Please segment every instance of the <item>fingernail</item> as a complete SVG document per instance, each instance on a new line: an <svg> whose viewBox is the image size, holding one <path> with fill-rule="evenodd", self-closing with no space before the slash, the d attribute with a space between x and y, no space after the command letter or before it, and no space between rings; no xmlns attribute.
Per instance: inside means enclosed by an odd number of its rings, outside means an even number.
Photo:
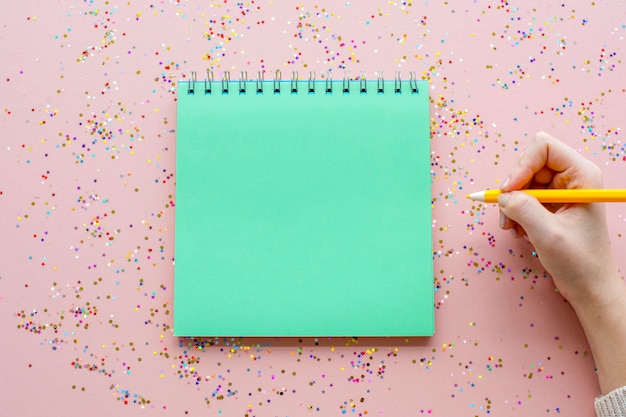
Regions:
<svg viewBox="0 0 626 417"><path fill-rule="evenodd" d="M509 193L508 193L504 192L506 193L501 193L498 197L498 204L503 207L505 207L508 201L509 197Z"/></svg>
<svg viewBox="0 0 626 417"><path fill-rule="evenodd" d="M506 216L502 213L500 213L499 222L499 227L503 229L506 223Z"/></svg>
<svg viewBox="0 0 626 417"><path fill-rule="evenodd" d="M500 188L501 190L504 189L505 189L505 187L509 184L510 180L510 175L505 181Z"/></svg>
<svg viewBox="0 0 626 417"><path fill-rule="evenodd" d="M510 232L513 238L516 238L517 236L517 228L515 227L514 226L511 230L510 228Z"/></svg>

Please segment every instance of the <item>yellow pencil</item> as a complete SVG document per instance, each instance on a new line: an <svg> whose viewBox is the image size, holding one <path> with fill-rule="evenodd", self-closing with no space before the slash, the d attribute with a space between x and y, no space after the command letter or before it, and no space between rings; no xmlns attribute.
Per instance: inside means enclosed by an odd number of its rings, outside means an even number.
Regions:
<svg viewBox="0 0 626 417"><path fill-rule="evenodd" d="M539 201L543 203L579 203L602 202L626 202L626 189L524 189L519 191L534 196ZM467 195L467 198L477 201L489 203L497 203L498 197L502 192L499 190L486 190L475 192Z"/></svg>

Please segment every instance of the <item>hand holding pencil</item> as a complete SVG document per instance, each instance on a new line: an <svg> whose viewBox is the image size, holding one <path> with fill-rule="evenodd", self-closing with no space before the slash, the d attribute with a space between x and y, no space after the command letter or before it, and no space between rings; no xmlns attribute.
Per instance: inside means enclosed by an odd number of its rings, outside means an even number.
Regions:
<svg viewBox="0 0 626 417"><path fill-rule="evenodd" d="M599 190L603 188L601 170L569 146L546 133L541 132L536 135L535 139L522 154L499 191L497 200L500 205L500 226L504 229L510 229L516 237L527 235L533 244L541 246L546 236L546 226L559 227L564 222L590 226L588 230L581 230L581 239L586 240L595 235L593 231L606 231L606 223L603 205L577 205L561 203L541 205L539 199L532 193L567 193L576 192L571 190ZM608 241L608 237L595 236L597 240ZM542 198L544 203L549 202Z"/></svg>
<svg viewBox="0 0 626 417"><path fill-rule="evenodd" d="M543 264L551 273L563 296L574 301L596 287L587 288L592 283L586 278L597 274L598 270L612 264L604 204L581 204L555 203L543 204L536 198L520 190L554 189L558 190L581 189L603 189L602 174L597 166L567 145L546 133L540 132L528 146L514 166L502 187L498 200L500 208L500 227L511 232L516 237L527 236L535 248Z"/></svg>
<svg viewBox="0 0 626 417"><path fill-rule="evenodd" d="M520 157L496 198L500 209L500 227L511 232L516 237L527 236L534 247L542 264L551 275L558 290L570 303L579 317L591 346L598 371L601 391L604 395L611 390L626 385L626 326L622 318L626 316L626 288L618 270L611 251L604 204L599 203L587 204L556 203L542 204L532 192L558 191L565 194L570 190L603 190L601 169L568 146L546 133L540 132Z"/></svg>

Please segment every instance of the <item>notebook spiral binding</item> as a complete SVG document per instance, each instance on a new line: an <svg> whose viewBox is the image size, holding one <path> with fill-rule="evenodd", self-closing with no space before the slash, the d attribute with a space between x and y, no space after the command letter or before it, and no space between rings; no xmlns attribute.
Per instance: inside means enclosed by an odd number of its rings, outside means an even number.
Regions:
<svg viewBox="0 0 626 417"><path fill-rule="evenodd" d="M215 82L212 70L207 70L203 81L198 81L196 72L192 70L187 88L187 94L195 94L197 87L202 86L205 94L213 94L215 90ZM221 81L217 81L218 91L222 94L229 94L235 82L231 82L230 71L224 71ZM238 94L244 94L248 93L248 78L247 71L240 71L240 77L236 82ZM282 81L282 74L280 70L275 70L272 86L272 93L277 94L282 93L283 85L288 83ZM297 71L292 71L292 75L289 81L289 93L298 94L301 85L305 83L303 80L299 80ZM254 82L256 94L263 94L266 85L264 72L258 71ZM311 71L306 82L306 92L310 94L315 94L319 83L315 80L315 72ZM345 71L341 84L341 93L349 94L356 80L351 80ZM359 93L368 93L368 82L363 71L358 77ZM324 93L332 95L334 86L331 73L327 72L324 85ZM376 83L376 93L381 94L385 92L385 81L382 72L378 72ZM409 72L409 85L411 93L419 93L415 72ZM398 70L394 77L394 93L401 93L403 80Z"/></svg>

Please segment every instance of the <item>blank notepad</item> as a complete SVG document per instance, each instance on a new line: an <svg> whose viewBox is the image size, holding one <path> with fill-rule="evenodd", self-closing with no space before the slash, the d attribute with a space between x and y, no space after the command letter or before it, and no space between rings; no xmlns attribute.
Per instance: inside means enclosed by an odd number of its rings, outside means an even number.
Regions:
<svg viewBox="0 0 626 417"><path fill-rule="evenodd" d="M427 82L411 80L276 81L236 81L225 78L221 81L180 82L178 86L174 306L174 334L178 336L401 336L432 335L434 331L429 113Z"/></svg>

